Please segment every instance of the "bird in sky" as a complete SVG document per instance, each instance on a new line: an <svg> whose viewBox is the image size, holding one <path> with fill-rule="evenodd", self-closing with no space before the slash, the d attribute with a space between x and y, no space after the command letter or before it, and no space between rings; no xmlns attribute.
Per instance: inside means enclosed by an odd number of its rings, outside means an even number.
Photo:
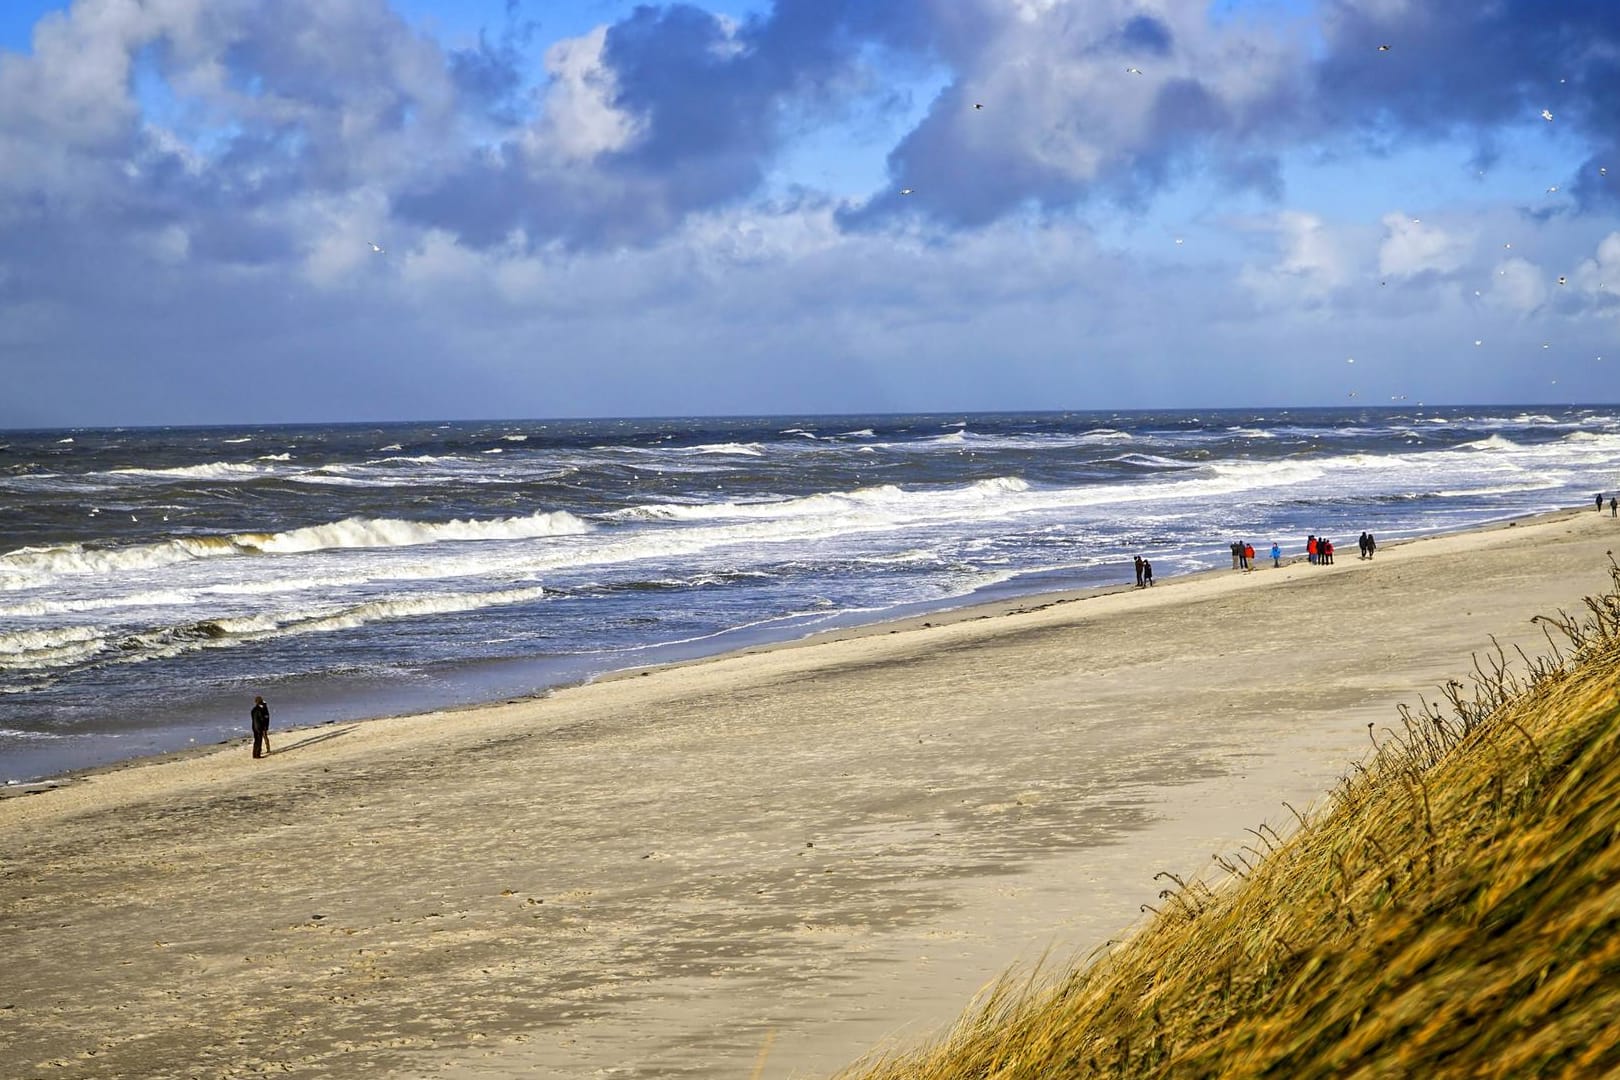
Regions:
<svg viewBox="0 0 1620 1080"><path fill-rule="evenodd" d="M1347 358L1347 363L1352 364L1356 361L1354 359L1353 357L1351 358Z"/></svg>
<svg viewBox="0 0 1620 1080"><path fill-rule="evenodd" d="M975 103L973 106L975 110L982 110L984 107L982 103Z"/></svg>
<svg viewBox="0 0 1620 1080"><path fill-rule="evenodd" d="M1544 108L1541 112L1541 117L1546 121L1551 122L1554 118L1550 110Z"/></svg>
<svg viewBox="0 0 1620 1080"><path fill-rule="evenodd" d="M1378 47L1378 51L1383 52L1387 52L1391 50L1392 46L1388 44L1380 44Z"/></svg>
<svg viewBox="0 0 1620 1080"><path fill-rule="evenodd" d="M1557 281L1558 285L1563 286L1567 284L1566 277L1561 275L1559 276Z"/></svg>
<svg viewBox="0 0 1620 1080"><path fill-rule="evenodd" d="M1125 69L1127 74L1142 75L1143 73L1139 68L1132 66Z"/></svg>
<svg viewBox="0 0 1620 1080"><path fill-rule="evenodd" d="M1482 339L1475 339L1474 344L1477 348L1483 345Z"/></svg>
<svg viewBox="0 0 1620 1080"><path fill-rule="evenodd" d="M1547 188L1547 193L1555 193L1559 190L1557 185L1552 185Z"/></svg>
<svg viewBox="0 0 1620 1080"><path fill-rule="evenodd" d="M913 189L908 187L906 188L902 188L899 193L903 196L908 196L913 193Z"/></svg>
<svg viewBox="0 0 1620 1080"><path fill-rule="evenodd" d="M384 248L372 241L367 242L374 253L379 254L384 253Z"/></svg>

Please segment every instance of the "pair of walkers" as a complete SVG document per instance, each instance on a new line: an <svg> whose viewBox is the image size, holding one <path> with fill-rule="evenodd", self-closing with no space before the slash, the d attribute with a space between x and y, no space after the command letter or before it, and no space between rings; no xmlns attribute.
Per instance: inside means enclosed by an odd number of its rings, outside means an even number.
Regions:
<svg viewBox="0 0 1620 1080"><path fill-rule="evenodd" d="M1252 569L1255 556L1255 551L1252 545L1245 542L1238 541L1231 544L1232 565L1234 570L1240 569L1246 572Z"/></svg>
<svg viewBox="0 0 1620 1080"><path fill-rule="evenodd" d="M1360 553L1360 558L1365 559L1372 559L1376 548L1376 541L1372 534L1364 531L1361 535L1359 542Z"/></svg>
<svg viewBox="0 0 1620 1080"><path fill-rule="evenodd" d="M1152 563L1138 554L1134 560L1136 581L1134 585L1138 588L1149 587L1153 585L1153 574Z"/></svg>

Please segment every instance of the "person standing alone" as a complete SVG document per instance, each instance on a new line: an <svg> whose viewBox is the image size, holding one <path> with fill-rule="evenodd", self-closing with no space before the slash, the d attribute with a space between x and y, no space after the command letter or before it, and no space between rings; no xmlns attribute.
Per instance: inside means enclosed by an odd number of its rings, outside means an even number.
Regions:
<svg viewBox="0 0 1620 1080"><path fill-rule="evenodd" d="M258 758L270 752L269 729L270 711L262 696L255 696L254 704L250 713L253 741L252 757Z"/></svg>

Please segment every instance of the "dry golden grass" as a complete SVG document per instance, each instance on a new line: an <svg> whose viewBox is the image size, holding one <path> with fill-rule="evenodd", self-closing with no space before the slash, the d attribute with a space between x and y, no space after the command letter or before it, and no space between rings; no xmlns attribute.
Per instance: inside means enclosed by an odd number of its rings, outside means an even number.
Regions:
<svg viewBox="0 0 1620 1080"><path fill-rule="evenodd" d="M1550 653L1510 665L1500 649L1476 663L1470 685L1452 681L1437 700L1401 710L1398 731L1371 732L1377 749L1343 781L1329 802L1286 839L1262 827L1253 846L1221 863L1231 875L1216 888L1170 876L1156 916L1122 945L1056 976L1001 981L934 1047L863 1063L842 1075L863 1080L1114 1076L1235 1077L1587 1077L1620 1074L1620 569L1611 565L1612 591L1586 600L1586 611L1546 618Z"/></svg>

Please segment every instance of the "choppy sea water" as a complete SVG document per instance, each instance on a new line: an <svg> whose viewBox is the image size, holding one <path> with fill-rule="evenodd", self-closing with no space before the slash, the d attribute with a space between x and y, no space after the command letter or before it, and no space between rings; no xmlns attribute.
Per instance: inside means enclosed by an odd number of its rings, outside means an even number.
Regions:
<svg viewBox="0 0 1620 1080"><path fill-rule="evenodd" d="M845 416L77 430L0 432L0 781L19 781L242 734L253 693L271 700L277 726L355 719L525 694L613 670L1008 595L1131 582L1133 554L1150 557L1158 578L1227 564L1233 539L1300 555L1307 532L1333 537L1344 552L1368 529L1385 542L1579 504L1620 487L1620 406L1553 410L1540 406Z"/></svg>

